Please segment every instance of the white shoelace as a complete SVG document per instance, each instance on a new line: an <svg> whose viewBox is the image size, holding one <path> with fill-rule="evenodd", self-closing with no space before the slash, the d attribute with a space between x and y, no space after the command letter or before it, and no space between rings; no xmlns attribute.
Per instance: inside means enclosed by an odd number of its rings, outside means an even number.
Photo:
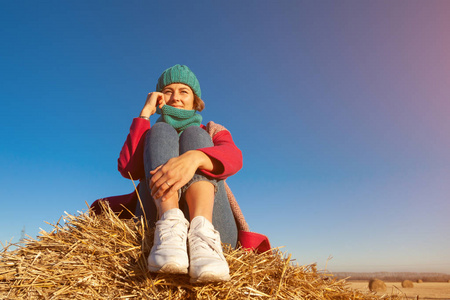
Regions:
<svg viewBox="0 0 450 300"><path fill-rule="evenodd" d="M159 237L164 246L174 245L183 247L183 243L185 240L187 234L185 230L186 230L185 224L184 224L183 220L177 219L169 219L157 221L157 225L159 230ZM162 248L161 245L159 245L159 248Z"/></svg>
<svg viewBox="0 0 450 300"><path fill-rule="evenodd" d="M219 258L223 260L224 259L222 255L220 255L222 252L221 246L218 246L216 237L209 236L198 230L197 230L193 232L192 232L190 237L191 241L194 246L194 248L198 248L199 247L203 249L204 249L204 251L210 252L210 250L208 246L213 250L214 250Z"/></svg>

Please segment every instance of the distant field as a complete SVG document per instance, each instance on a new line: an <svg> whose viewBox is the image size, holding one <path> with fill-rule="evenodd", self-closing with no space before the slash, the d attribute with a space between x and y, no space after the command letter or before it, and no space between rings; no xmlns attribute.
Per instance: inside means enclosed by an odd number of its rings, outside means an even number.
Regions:
<svg viewBox="0 0 450 300"><path fill-rule="evenodd" d="M387 287L386 294L394 294L403 295L410 299L417 299L417 296L419 296L419 300L438 299L442 299L450 300L450 283L438 282L434 282L414 283L414 288L402 288L401 282L385 282ZM346 280L351 288L365 292L369 292L368 283L370 281L356 281ZM377 293L380 297L383 293Z"/></svg>

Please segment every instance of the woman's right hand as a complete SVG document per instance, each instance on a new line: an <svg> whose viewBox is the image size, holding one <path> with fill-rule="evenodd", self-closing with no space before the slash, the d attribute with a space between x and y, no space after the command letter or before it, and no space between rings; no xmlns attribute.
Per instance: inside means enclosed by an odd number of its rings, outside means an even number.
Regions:
<svg viewBox="0 0 450 300"><path fill-rule="evenodd" d="M156 108L157 104L161 109L164 104L165 106L164 94L160 92L152 92L148 94L146 101L142 110L140 116L149 118L152 115L156 112Z"/></svg>

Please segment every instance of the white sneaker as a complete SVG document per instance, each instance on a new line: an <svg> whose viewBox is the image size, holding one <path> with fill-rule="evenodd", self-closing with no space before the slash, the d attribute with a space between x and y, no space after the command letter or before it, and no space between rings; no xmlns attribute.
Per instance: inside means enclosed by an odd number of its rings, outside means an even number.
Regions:
<svg viewBox="0 0 450 300"><path fill-rule="evenodd" d="M228 264L223 255L219 232L215 230L213 225L205 218L201 216L196 216L191 222L188 236L190 263L189 273L191 283L202 282L213 282L226 281L230 280L229 269Z"/></svg>
<svg viewBox="0 0 450 300"><path fill-rule="evenodd" d="M189 223L185 218L183 212L177 208L168 210L164 213L160 220L156 222L156 225L154 237L154 243L148 258L148 268L150 272L168 273L177 274L188 274L187 270L189 265L186 240Z"/></svg>

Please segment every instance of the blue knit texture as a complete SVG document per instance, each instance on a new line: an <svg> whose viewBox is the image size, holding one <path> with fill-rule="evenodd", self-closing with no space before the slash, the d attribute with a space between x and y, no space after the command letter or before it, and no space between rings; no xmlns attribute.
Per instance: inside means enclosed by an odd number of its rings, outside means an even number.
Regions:
<svg viewBox="0 0 450 300"><path fill-rule="evenodd" d="M158 80L156 87L156 92L161 92L165 86L174 83L182 83L188 85L199 98L201 98L201 91L199 82L194 73L186 66L178 64L174 66L165 70L161 75Z"/></svg>
<svg viewBox="0 0 450 300"><path fill-rule="evenodd" d="M164 105L161 110L158 106L155 111L162 116L155 122L164 122L169 124L179 133L183 132L187 128L191 126L200 126L202 121L202 116L194 110L186 110L173 107L169 105Z"/></svg>

